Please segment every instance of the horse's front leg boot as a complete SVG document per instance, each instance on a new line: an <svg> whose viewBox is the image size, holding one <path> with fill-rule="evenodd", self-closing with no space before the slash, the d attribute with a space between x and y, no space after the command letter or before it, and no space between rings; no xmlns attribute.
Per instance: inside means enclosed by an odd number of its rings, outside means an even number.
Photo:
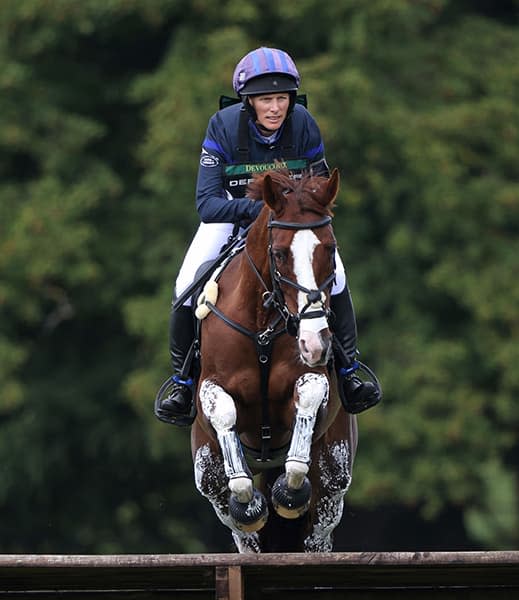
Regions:
<svg viewBox="0 0 519 600"><path fill-rule="evenodd" d="M320 407L327 402L329 390L328 380L325 375L314 373L307 373L296 380L295 389L297 398L296 403L296 418L291 443L286 462L287 476L289 480L293 479L294 483L301 485L302 479L306 474L310 460L310 453L317 413ZM306 465L306 471L301 465Z"/></svg>
<svg viewBox="0 0 519 600"><path fill-rule="evenodd" d="M202 410L215 430L223 456L225 473L229 479L229 488L231 492L241 502L249 502L253 496L253 490L252 479L243 454L241 443L234 428L236 423L236 408L232 397L217 384L209 380L204 380L201 386L200 395Z"/></svg>

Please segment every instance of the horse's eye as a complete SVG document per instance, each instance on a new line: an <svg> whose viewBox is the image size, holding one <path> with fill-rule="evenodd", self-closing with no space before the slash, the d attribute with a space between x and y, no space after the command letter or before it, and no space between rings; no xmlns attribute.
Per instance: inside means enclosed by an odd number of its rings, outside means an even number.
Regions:
<svg viewBox="0 0 519 600"><path fill-rule="evenodd" d="M273 256L276 261L277 262L281 263L285 263L287 259L287 254L286 250L280 249L273 249Z"/></svg>

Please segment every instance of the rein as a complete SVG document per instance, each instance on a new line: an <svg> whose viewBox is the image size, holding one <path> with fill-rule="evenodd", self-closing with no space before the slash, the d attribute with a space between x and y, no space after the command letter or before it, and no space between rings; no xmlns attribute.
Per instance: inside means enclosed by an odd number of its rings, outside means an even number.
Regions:
<svg viewBox="0 0 519 600"><path fill-rule="evenodd" d="M317 289L311 290L281 275L275 266L272 250L271 230L275 228L295 230L313 229L329 225L332 220L331 216L327 216L317 221L306 223L275 221L271 216L267 226L269 231L269 243L268 250L270 271L273 290L269 289L245 246L244 250L251 268L264 289L263 296L264 300L263 305L265 309L274 308L278 314L265 330L258 332L251 331L227 316L211 302L206 300L206 305L212 312L229 326L250 339L254 342L259 362L262 407L261 446L260 456L256 460L262 462L270 462L269 454L271 436L270 417L268 403L268 385L273 345L275 340L286 333L295 337L301 320L328 316L328 312L324 307L323 295L325 290L330 286L335 278L335 271L331 272ZM296 314L292 314L287 307L281 287L281 282L307 294L307 302L300 312ZM308 307L320 301L323 309L308 311ZM278 328L283 321L284 327Z"/></svg>

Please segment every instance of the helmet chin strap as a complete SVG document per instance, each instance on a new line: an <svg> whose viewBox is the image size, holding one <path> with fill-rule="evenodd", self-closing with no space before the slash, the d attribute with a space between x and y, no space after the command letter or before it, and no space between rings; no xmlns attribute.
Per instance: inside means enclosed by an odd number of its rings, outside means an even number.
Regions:
<svg viewBox="0 0 519 600"><path fill-rule="evenodd" d="M243 104L253 121L256 122L257 118L257 114L250 100L250 96L242 96L242 98Z"/></svg>

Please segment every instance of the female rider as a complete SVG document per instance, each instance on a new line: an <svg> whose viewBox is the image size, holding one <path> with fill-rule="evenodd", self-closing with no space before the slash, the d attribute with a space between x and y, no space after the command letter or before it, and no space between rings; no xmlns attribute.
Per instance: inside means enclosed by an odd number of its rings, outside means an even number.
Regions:
<svg viewBox="0 0 519 600"><path fill-rule="evenodd" d="M204 262L215 258L232 233L235 224L247 225L258 216L263 204L244 197L250 172L278 166L275 161L279 161L294 174L309 171L315 175L329 176L321 135L316 122L304 106L296 102L300 78L296 65L287 53L278 49L262 47L248 53L236 66L233 77L233 88L242 100L220 110L211 117L202 146L196 189L196 204L201 223L188 250L176 280L175 293L177 297L189 287L197 270ZM369 381L363 381L354 374L358 364L355 359L357 335L355 317L342 261L336 251L336 278L331 293L331 309L334 314L333 332L342 350L335 352L340 368L345 409L355 414L380 402L380 389ZM169 423L184 424L192 408L193 381L181 377L183 364L194 337L191 301L187 300L184 305L172 310L170 324L170 351L174 375L167 397L160 398L155 410L158 418Z"/></svg>

